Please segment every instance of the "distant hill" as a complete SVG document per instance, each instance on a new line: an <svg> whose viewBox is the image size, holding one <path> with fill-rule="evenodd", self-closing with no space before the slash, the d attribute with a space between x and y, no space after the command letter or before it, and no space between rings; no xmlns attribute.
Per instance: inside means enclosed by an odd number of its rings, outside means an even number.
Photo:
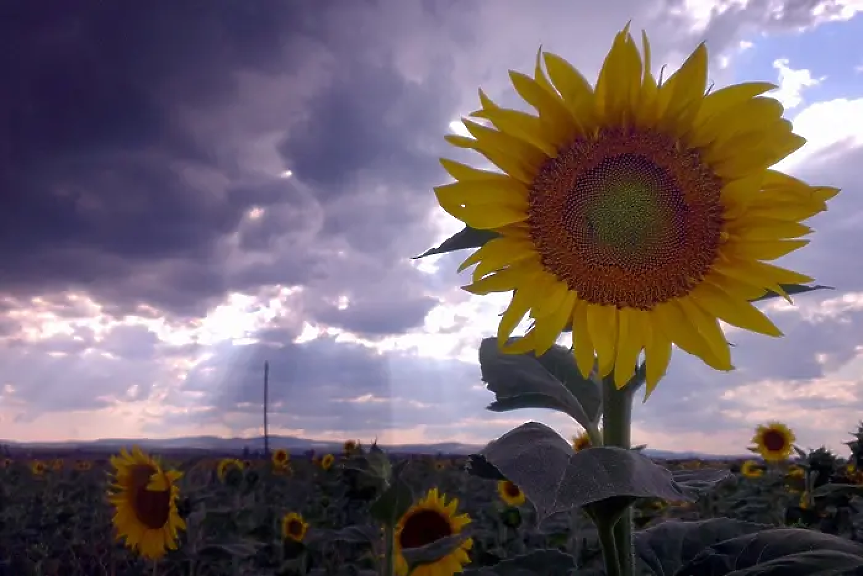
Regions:
<svg viewBox="0 0 863 576"><path fill-rule="evenodd" d="M146 450L162 452L189 451L202 451L226 454L241 453L246 447L251 451L262 451L264 447L264 437L242 438L221 438L213 436L194 436L165 439L102 439L90 441L42 442L19 442L8 440L0 440L0 444L8 445L13 451L26 450L42 451L53 450L75 450L87 452L116 452L122 447L128 447L135 444ZM396 454L432 454L466 455L480 451L484 446L458 443L437 443L430 444L380 445L384 450ZM343 448L341 443L319 441L289 436L270 436L270 449L285 449L292 453L301 454L309 449L319 453L338 453ZM657 460L691 459L738 459L747 457L739 455L711 455L692 452L676 452L649 448L642 451L646 455Z"/></svg>

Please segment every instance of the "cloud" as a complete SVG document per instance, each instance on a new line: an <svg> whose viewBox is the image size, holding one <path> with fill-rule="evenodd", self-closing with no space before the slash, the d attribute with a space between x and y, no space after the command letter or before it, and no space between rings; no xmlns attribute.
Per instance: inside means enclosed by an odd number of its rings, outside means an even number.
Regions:
<svg viewBox="0 0 863 576"><path fill-rule="evenodd" d="M801 94L804 89L816 86L824 81L826 77L813 78L810 71L806 69L793 69L789 67L789 60L784 58L773 61L773 66L779 73L779 89L771 93L772 97L780 101L785 107L787 111L797 107L804 101Z"/></svg>
<svg viewBox="0 0 863 576"><path fill-rule="evenodd" d="M493 334L505 298L474 298L457 289L465 281L454 270L466 253L413 262L412 257L459 228L435 207L430 188L445 180L438 156L468 157L446 147L442 136L460 116L476 108L478 85L505 106L517 103L506 69L531 70L538 46L567 57L594 79L614 34L630 19L651 36L655 69L674 70L701 40L711 48L711 81L720 86L732 79L738 55L755 33L798 33L826 21L847 19L856 8L850 2L742 2L626 1L580 4L557 0L533 6L514 1L474 4L380 2L248 5L216 0L204 12L177 5L142 8L91 2L74 11L25 8L18 23L0 20L0 46L23 56L0 64L0 95L6 107L0 121L0 188L4 193L0 222L0 420L4 435L26 439L257 433L262 362L270 362L274 430L319 438L375 437L404 442L450 439L479 443L530 417L550 422L565 434L575 430L566 419L540 411L497 416L482 411L491 398L480 384L475 350L481 338ZM863 289L853 258L861 206L853 193L860 150L857 101L797 102L795 124L811 144L787 164L796 175L848 189L817 222L814 243L790 264L843 291L799 297L797 309L774 311L787 338L776 340L735 333L737 372L717 376L678 352L668 379L638 412L636 436L656 447L733 452L771 403L752 404L756 389L783 391L783 414L792 415L820 389L832 391L812 422L834 422L842 401L855 408L857 395L843 396L841 390L860 385L846 370L857 361L859 312L842 299ZM781 96L791 105L814 80L782 63L787 82ZM814 442L818 431L811 423L803 437Z"/></svg>

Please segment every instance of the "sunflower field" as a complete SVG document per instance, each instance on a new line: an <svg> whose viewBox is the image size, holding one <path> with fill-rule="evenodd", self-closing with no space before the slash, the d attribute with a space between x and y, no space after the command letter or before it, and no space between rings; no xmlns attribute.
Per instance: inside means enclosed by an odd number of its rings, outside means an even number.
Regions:
<svg viewBox="0 0 863 576"><path fill-rule="evenodd" d="M545 514L542 503L531 502L514 482L500 477L484 453L471 456L389 456L377 447L348 442L344 453L292 455L278 449L267 459L214 458L210 456L157 458L133 447L109 459L62 457L40 459L13 457L2 460L0 499L0 575L320 575L398 575L441 576L458 573L484 575L604 575L601 546L588 506ZM757 574L813 574L788 569L797 562L807 571L814 567L799 556L814 545L825 558L842 558L848 570L831 574L859 574L863 567L863 481L862 426L848 443L852 451L843 459L823 448L805 452L792 445L793 432L779 423L769 423L756 430L753 459L744 461L686 460L660 462L675 478L696 488L697 497L678 501L655 498L632 499L636 574L746 574L746 562L779 560L782 571L762 571ZM576 435L572 438L571 453L585 456L596 450ZM387 554L386 536L390 525L393 536L392 554ZM729 571L716 570L718 558L728 563Z"/></svg>

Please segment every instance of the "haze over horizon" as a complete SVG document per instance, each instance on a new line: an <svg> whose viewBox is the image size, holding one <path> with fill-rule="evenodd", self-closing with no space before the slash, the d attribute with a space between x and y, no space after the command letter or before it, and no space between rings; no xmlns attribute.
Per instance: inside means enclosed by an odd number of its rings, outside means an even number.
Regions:
<svg viewBox="0 0 863 576"><path fill-rule="evenodd" d="M458 118L478 108L477 87L502 105L516 105L506 70L532 71L538 46L567 58L593 82L615 34L628 22L651 37L654 73L666 63L665 77L702 41L708 42L713 89L741 81L772 81L797 131L810 142L779 167L812 183L843 188L826 212L808 222L815 229L810 246L782 262L837 289L765 304L783 339L728 330L736 372L717 373L676 349L667 377L645 405L636 401L632 442L665 451L743 454L756 425L777 418L792 428L801 447L827 446L846 454L843 443L863 415L863 268L857 264L863 240L863 201L857 174L863 161L863 59L857 42L863 30L862 0L734 0L720 5L704 0L614 0L598 3L504 1L464 4L442 1L209 2L205 11L188 5L84 1L73 5L52 1L0 8L0 48L17 58L1 59L0 186L0 437L24 442L184 436L248 436L260 433L262 363L270 362L271 434L335 441L376 438L383 444L456 442L481 445L528 420L541 421L568 437L579 430L565 415L535 410L494 415L483 408L494 399L481 382L476 350L482 338L493 335L507 298L474 297L460 289L468 276L455 273L466 252L418 261L410 259L462 227L436 205L432 187L448 181L437 158L455 155L442 137L464 130Z"/></svg>

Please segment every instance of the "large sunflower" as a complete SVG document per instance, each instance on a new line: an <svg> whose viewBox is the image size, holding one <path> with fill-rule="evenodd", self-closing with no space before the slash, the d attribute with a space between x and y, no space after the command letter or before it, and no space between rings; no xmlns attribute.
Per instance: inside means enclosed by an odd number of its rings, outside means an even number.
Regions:
<svg viewBox="0 0 863 576"><path fill-rule="evenodd" d="M666 372L673 343L718 370L732 370L729 345L717 320L752 331L778 337L782 333L750 302L771 291L788 297L781 285L811 282L811 278L767 263L807 244L808 228L800 222L822 211L838 189L810 185L768 168L805 144L793 131L778 100L759 96L777 86L763 82L734 85L706 94L707 51L703 43L665 83L653 77L647 35L642 35L643 59L627 27L615 39L594 88L564 58L539 51L534 76L509 72L516 92L538 111L538 116L499 107L480 90L481 109L471 115L488 123L463 122L472 137L447 135L450 144L478 151L502 171L494 173L442 158L441 163L456 182L434 189L441 207L470 227L497 233L463 263L461 269L474 265L473 282L464 288L474 294L513 291L512 299L501 319L498 332L499 345L509 353L546 352L568 324L573 326L575 360L586 378L597 360L600 377L612 373L619 388L631 377L640 352L645 352L648 394ZM527 313L535 322L524 338L508 343L508 338Z"/></svg>
<svg viewBox="0 0 863 576"><path fill-rule="evenodd" d="M397 524L395 534L395 571L400 576L408 576L408 565L400 550L425 546L437 540L457 534L471 521L467 514L456 515L458 499L454 499L447 505L443 495L439 495L437 488L433 488L404 514ZM467 538L457 549L433 563L419 566L411 572L411 576L451 576L462 571L462 567L470 562L467 552L472 548L473 542L471 538Z"/></svg>
<svg viewBox="0 0 863 576"><path fill-rule="evenodd" d="M780 462L787 459L790 455L793 449L793 444L796 440L794 433L784 424L777 422L770 422L765 425L759 425L756 430L755 434L751 440L755 445L751 450L760 454L763 459L768 462Z"/></svg>
<svg viewBox="0 0 863 576"><path fill-rule="evenodd" d="M525 503L526 498L524 494L518 486L509 480L499 480L497 486L497 490L499 495L506 505L517 507Z"/></svg>
<svg viewBox="0 0 863 576"><path fill-rule="evenodd" d="M143 557L153 560L162 557L167 549L176 549L178 530L186 528L185 523L179 515L176 504L179 494L179 488L176 483L182 475L182 472L162 469L159 463L135 446L130 454L124 447L119 456L112 456L111 463L114 469L108 500L116 507L113 522L119 537L124 537L129 548L138 550Z"/></svg>

